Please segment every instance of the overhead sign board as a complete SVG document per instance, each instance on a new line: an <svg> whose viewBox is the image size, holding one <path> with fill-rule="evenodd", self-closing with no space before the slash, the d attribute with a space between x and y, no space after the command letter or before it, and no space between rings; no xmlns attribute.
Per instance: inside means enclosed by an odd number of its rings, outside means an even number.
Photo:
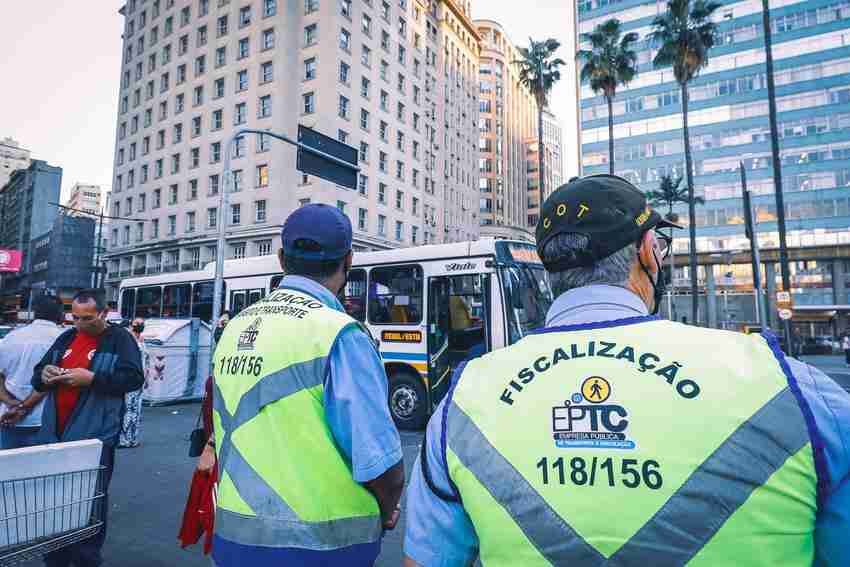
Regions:
<svg viewBox="0 0 850 567"><path fill-rule="evenodd" d="M307 127L299 125L298 132L298 142L302 145L338 159L346 163L341 163L330 160L319 153L315 153L303 147L299 146L297 153L297 169L307 174L316 176L352 190L356 188L358 177L358 150L351 146L347 145Z"/></svg>

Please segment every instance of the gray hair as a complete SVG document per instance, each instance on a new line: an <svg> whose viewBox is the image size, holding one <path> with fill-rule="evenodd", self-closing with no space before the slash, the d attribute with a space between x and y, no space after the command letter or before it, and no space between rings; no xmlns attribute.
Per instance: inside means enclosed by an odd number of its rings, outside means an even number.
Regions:
<svg viewBox="0 0 850 567"><path fill-rule="evenodd" d="M624 248L597 262L590 266L574 268L562 271L549 272L549 278L553 292L556 297L569 290L594 284L604 284L625 287L627 283L630 270L637 257L637 244L630 244ZM542 258L545 263L566 257L578 255L589 247L589 238L585 235L573 233L558 234L546 244L542 252Z"/></svg>

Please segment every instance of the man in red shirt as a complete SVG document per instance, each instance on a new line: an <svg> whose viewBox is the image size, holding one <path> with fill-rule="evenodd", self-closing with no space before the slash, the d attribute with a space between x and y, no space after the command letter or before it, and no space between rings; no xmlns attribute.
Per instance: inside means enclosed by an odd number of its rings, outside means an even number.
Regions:
<svg viewBox="0 0 850 567"><path fill-rule="evenodd" d="M32 384L36 391L47 393L39 439L46 444L96 438L104 442L101 463L105 468L103 478L104 499L101 505L108 511L108 488L112 473L115 451L121 426L125 394L143 387L143 376L140 352L136 341L129 332L106 322L107 310L103 290L83 290L76 295L72 304L73 328L60 335L34 370ZM48 555L44 560L48 567L94 567L102 564L101 550L106 534L106 513L104 513L104 526L97 535Z"/></svg>

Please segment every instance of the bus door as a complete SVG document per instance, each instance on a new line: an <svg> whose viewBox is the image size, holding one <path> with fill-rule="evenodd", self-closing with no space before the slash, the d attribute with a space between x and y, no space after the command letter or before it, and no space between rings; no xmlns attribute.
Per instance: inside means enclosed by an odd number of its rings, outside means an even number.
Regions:
<svg viewBox="0 0 850 567"><path fill-rule="evenodd" d="M448 390L453 372L465 360L483 355L491 350L490 298L491 274L476 274L433 277L429 279L428 338L429 368L432 408L438 404Z"/></svg>

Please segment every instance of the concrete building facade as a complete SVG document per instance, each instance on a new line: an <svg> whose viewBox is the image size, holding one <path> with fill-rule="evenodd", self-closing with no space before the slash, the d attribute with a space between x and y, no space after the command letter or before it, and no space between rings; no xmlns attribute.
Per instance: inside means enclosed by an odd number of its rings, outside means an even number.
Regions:
<svg viewBox="0 0 850 567"><path fill-rule="evenodd" d="M17 170L29 167L31 160L31 151L21 147L17 141L9 137L5 137L0 142L0 190L8 182L13 172Z"/></svg>
<svg viewBox="0 0 850 567"><path fill-rule="evenodd" d="M527 166L529 174L527 222L529 230L534 231L538 222L540 213L540 207L547 197L565 182L563 175L563 130L559 120L550 109L544 107L543 116L544 168L545 179L544 188L544 195L540 194L539 184L538 141L536 135L528 140L527 155Z"/></svg>
<svg viewBox="0 0 850 567"><path fill-rule="evenodd" d="M31 284L32 258L32 240L52 229L59 208L48 203L58 203L60 196L62 168L50 165L41 160L32 160L28 168L15 170L0 193L0 248L14 249L22 251L22 270L16 274L4 274L1 294L7 296L26 293Z"/></svg>
<svg viewBox="0 0 850 567"><path fill-rule="evenodd" d="M804 335L832 335L847 332L850 326L850 200L850 4L849 0L770 1L783 186L785 197L795 327ZM717 45L711 50L709 63L690 87L689 122L694 161L696 194L705 198L707 204L697 207L697 250L700 260L701 322L731 327L754 321L749 244L745 238L739 166L743 162L754 199L765 279L771 304L771 325L778 326L773 294L781 285L777 251L778 239L771 154L761 2L724 0L716 14L719 32ZM619 89L614 105L615 171L647 190L656 189L661 175L683 176L684 166L680 93L671 69L654 69L651 61L657 51L645 41L653 18L666 9L662 0L578 1L579 33L589 32L597 25L614 16L623 23L623 32L637 32L639 73L627 87ZM583 174L608 172L607 109L604 100L583 84L580 88L582 158ZM674 281L681 292L674 303L675 318L689 317L687 233L675 241L676 265ZM686 207L678 206L681 221L687 222Z"/></svg>
<svg viewBox="0 0 850 567"><path fill-rule="evenodd" d="M99 214L104 203L104 192L100 185L82 183L77 183L73 184L68 201L64 204L68 207L90 214ZM72 210L70 214L76 214Z"/></svg>
<svg viewBox="0 0 850 567"><path fill-rule="evenodd" d="M50 231L33 239L33 258L31 280L31 289L57 296L69 303L77 291L91 286L96 222L92 217L80 216L62 213L57 216Z"/></svg>
<svg viewBox="0 0 850 567"><path fill-rule="evenodd" d="M378 249L475 238L478 233L478 213L472 205L477 194L477 114L478 38L469 18L469 2L408 0L330 1L130 0L121 10L125 20L111 215L133 218L114 222L109 235L107 281L113 295L122 277L195 268L215 258L217 226L226 221L227 243L226 258L271 254L279 247L279 227L292 210L311 201L336 205L351 217L357 249ZM349 190L295 171L295 149L266 137L247 136L236 144L232 162L236 181L227 211L218 211L226 142L239 127L268 129L295 137L298 125L308 126L357 148L361 170L357 189Z"/></svg>
<svg viewBox="0 0 850 567"><path fill-rule="evenodd" d="M478 144L479 196L479 210L482 235L527 238L526 223L528 206L529 176L526 163L527 141L536 129L537 106L532 94L520 84L518 68L513 62L520 59L520 54L501 25L490 20L475 20L475 24L482 39L479 72L479 140Z"/></svg>

